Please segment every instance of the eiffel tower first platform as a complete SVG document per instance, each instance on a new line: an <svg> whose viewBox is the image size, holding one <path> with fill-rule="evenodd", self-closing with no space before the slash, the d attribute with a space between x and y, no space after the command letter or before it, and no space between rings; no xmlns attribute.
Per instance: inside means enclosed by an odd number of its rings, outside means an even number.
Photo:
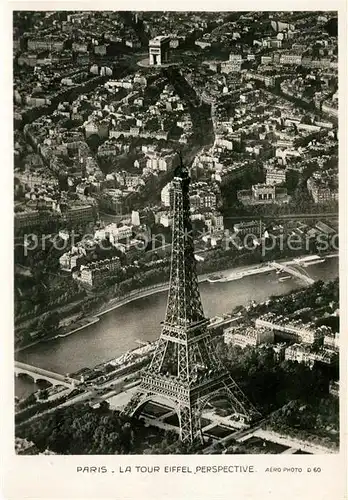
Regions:
<svg viewBox="0 0 348 500"><path fill-rule="evenodd" d="M172 252L171 259L170 282L166 314L158 344L151 361L144 373L141 382L136 393L124 409L124 414L133 415L148 401L160 402L175 409L178 415L180 428L180 437L183 442L192 442L198 439L202 440L200 418L202 411L210 400L220 397L226 397L234 410L245 422L250 422L260 417L260 415L230 376L217 355L208 328L209 320L204 317L195 265L194 249L190 216L189 186L190 180L188 171L182 164L175 169L173 184L174 197L173 205Z"/></svg>

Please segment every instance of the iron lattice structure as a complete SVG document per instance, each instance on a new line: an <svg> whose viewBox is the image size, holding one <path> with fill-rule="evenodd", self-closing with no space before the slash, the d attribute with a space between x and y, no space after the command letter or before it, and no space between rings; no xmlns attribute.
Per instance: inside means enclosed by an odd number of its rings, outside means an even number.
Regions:
<svg viewBox="0 0 348 500"><path fill-rule="evenodd" d="M211 399L222 396L227 397L235 413L249 421L260 416L260 415L230 376L217 355L208 328L209 320L205 318L199 292L194 253L194 247L190 214L189 187L190 179L187 169L181 164L175 171L173 183L173 212L172 245L170 280L167 308L161 334L153 357L143 376L137 392L125 408L124 413L132 416L148 401L160 401L173 407L178 414L180 429L180 437L183 442L192 442L197 439L202 439L200 419L201 413L205 406Z"/></svg>

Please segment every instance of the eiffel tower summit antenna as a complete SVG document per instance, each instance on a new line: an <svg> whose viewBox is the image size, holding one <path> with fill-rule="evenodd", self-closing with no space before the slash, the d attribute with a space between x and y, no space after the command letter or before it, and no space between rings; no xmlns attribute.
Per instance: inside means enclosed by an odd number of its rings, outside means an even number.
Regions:
<svg viewBox="0 0 348 500"><path fill-rule="evenodd" d="M173 186L174 197L170 278L167 307L161 333L152 360L144 372L136 393L123 410L125 414L134 415L149 401L157 402L173 408L179 417L180 439L184 442L192 442L199 439L203 440L201 429L201 414L207 404L213 399L223 396L227 398L233 409L245 422L249 422L261 416L234 381L218 357L208 328L209 320L205 318L201 301L196 270L190 213L189 187L190 181L189 171L183 162L179 152L180 163L174 171Z"/></svg>

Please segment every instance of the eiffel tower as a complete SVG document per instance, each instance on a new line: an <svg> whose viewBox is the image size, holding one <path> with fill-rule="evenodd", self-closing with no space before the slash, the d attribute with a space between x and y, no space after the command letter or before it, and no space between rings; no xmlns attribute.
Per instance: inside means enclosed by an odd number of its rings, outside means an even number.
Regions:
<svg viewBox="0 0 348 500"><path fill-rule="evenodd" d="M181 163L174 172L173 187L173 209L172 246L170 281L167 308L161 334L151 361L144 373L137 392L123 410L124 414L133 415L148 401L159 402L174 408L178 415L180 428L180 440L191 443L197 439L203 440L201 429L200 418L203 409L211 400L221 396L227 398L235 413L248 423L261 416L252 405L231 377L216 354L208 327L209 320L204 317L195 266L194 249L190 216L189 186L190 180L188 171Z"/></svg>

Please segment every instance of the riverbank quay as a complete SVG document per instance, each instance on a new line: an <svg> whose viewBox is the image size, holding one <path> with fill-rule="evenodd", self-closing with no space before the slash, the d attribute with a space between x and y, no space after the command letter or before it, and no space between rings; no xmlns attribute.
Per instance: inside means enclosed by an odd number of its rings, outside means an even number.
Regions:
<svg viewBox="0 0 348 500"><path fill-rule="evenodd" d="M89 326L93 325L99 321L99 316L87 316L89 317L82 318L75 322L70 325L61 329L60 333L55 333L50 336L44 338L38 339L25 345L17 347L14 352L17 353L36 345L40 343L47 342L52 340L66 337L78 332Z"/></svg>

